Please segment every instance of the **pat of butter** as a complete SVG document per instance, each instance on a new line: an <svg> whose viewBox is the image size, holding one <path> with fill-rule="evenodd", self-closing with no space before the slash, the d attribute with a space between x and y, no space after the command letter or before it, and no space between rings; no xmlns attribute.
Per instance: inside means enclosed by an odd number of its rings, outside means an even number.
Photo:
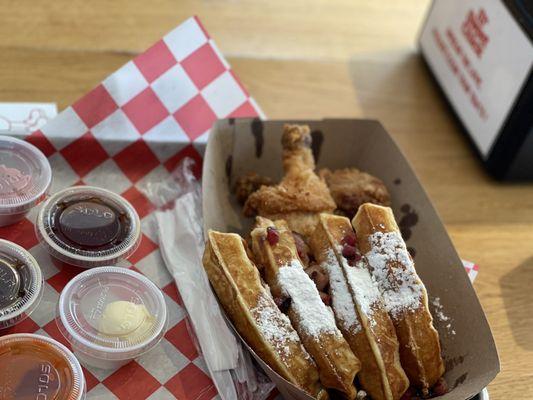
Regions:
<svg viewBox="0 0 533 400"><path fill-rule="evenodd" d="M102 335L121 337L127 340L134 340L142 336L146 333L153 327L155 319L149 312L145 306L141 304L137 304L127 301L117 301L107 304L99 322L99 331Z"/></svg>

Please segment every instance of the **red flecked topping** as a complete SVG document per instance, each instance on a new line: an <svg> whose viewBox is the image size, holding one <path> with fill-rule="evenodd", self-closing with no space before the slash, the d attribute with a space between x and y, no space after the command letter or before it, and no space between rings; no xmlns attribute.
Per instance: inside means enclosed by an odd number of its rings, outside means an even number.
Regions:
<svg viewBox="0 0 533 400"><path fill-rule="evenodd" d="M291 298L289 297L284 298L274 297L274 301L280 310L281 311L285 314L288 310L290 306L291 302Z"/></svg>
<svg viewBox="0 0 533 400"><path fill-rule="evenodd" d="M279 234L276 228L274 227L267 227L267 240L271 246L272 246L276 245L279 241Z"/></svg>
<svg viewBox="0 0 533 400"><path fill-rule="evenodd" d="M356 249L355 247L345 243L342 249L342 253L343 257L350 259L355 257L357 253Z"/></svg>
<svg viewBox="0 0 533 400"><path fill-rule="evenodd" d="M400 400L412 400L416 395L416 391L414 388L410 387L408 389L403 395Z"/></svg>
<svg viewBox="0 0 533 400"><path fill-rule="evenodd" d="M362 258L361 254L360 253L356 253L353 257L348 259L348 264L352 266L355 266L357 262L361 260Z"/></svg>
<svg viewBox="0 0 533 400"><path fill-rule="evenodd" d="M321 298L324 304L328 306L331 304L331 296L328 294L323 292L319 292Z"/></svg>
<svg viewBox="0 0 533 400"><path fill-rule="evenodd" d="M357 240L355 234L348 234L343 238L341 242L343 245L346 244L350 246L354 246L355 248Z"/></svg>
<svg viewBox="0 0 533 400"><path fill-rule="evenodd" d="M322 269L319 265L315 264L304 270L314 282L318 290L322 291L326 288L329 283L329 277Z"/></svg>
<svg viewBox="0 0 533 400"><path fill-rule="evenodd" d="M301 235L295 232L292 232L295 243L297 249L298 255L304 266L305 267L309 266L310 260L310 250L308 246Z"/></svg>
<svg viewBox="0 0 533 400"><path fill-rule="evenodd" d="M432 388L431 391L433 396L438 397L436 396L441 396L448 392L448 389L446 381L442 378L440 378Z"/></svg>

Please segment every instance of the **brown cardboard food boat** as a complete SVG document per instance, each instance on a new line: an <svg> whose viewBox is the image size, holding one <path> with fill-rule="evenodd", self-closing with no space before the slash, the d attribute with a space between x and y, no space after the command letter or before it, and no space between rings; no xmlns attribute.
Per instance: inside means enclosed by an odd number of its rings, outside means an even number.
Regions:
<svg viewBox="0 0 533 400"><path fill-rule="evenodd" d="M445 379L451 391L438 399L465 400L477 394L492 381L500 370L498 355L488 323L468 277L440 219L416 176L398 147L379 122L370 120L336 119L335 120L305 121L222 120L216 123L211 132L204 159L203 178L203 208L205 229L244 234L249 232L253 219L245 217L231 190L236 178L251 171L278 181L282 175L280 140L283 124L287 122L309 124L312 130L313 150L318 167L331 169L355 167L368 172L382 179L391 193L392 207L408 246L414 252L417 271L427 289L435 326L439 332L446 368ZM310 397L274 372L248 347L252 354L286 399L310 399Z"/></svg>

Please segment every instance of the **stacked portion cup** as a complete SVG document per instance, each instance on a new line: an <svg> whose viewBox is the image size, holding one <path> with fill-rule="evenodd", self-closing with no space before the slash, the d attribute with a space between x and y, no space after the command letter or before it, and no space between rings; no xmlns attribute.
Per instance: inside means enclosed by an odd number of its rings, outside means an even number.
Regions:
<svg viewBox="0 0 533 400"><path fill-rule="evenodd" d="M51 167L47 159L42 152L28 142L7 136L0 135L0 226L5 226L13 224L24 218L30 210L42 201L46 196L50 187L52 179Z"/></svg>

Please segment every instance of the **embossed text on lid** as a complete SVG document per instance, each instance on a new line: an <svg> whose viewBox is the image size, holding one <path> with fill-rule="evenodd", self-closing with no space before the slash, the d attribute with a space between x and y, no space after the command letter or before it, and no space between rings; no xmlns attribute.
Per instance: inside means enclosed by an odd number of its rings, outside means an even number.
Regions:
<svg viewBox="0 0 533 400"><path fill-rule="evenodd" d="M0 398L8 400L81 400L85 397L86 385L80 364L71 352L63 345L50 338L35 334L13 334L0 337Z"/></svg>
<svg viewBox="0 0 533 400"><path fill-rule="evenodd" d="M86 268L115 264L119 261L128 257L135 251L140 242L141 236L139 216L132 205L121 196L106 189L88 186L77 186L68 188L56 193L45 201L37 217L36 229L37 237L53 257L66 263Z"/></svg>
<svg viewBox="0 0 533 400"><path fill-rule="evenodd" d="M120 224L116 210L109 206L95 201L79 201L70 205L59 215L59 228L67 239L81 246L90 247L96 247L103 246L113 241L120 234Z"/></svg>
<svg viewBox="0 0 533 400"><path fill-rule="evenodd" d="M167 322L167 311L164 297L160 289L146 277L134 271L118 267L98 267L83 272L71 280L62 291L59 300L57 324L60 331L75 349L96 358L108 360L134 358L154 347L162 339Z"/></svg>

